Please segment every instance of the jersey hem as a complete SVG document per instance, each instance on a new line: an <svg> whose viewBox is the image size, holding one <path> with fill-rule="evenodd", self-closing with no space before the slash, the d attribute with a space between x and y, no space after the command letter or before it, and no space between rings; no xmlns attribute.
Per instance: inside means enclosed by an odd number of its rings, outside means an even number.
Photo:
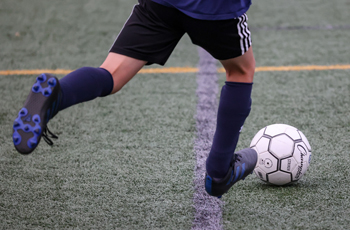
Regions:
<svg viewBox="0 0 350 230"><path fill-rule="evenodd" d="M219 15L200 13L196 13L188 11L185 10L172 5L167 2L160 0L151 0L154 2L162 5L167 7L171 7L176 9L180 11L190 17L201 20L227 20L237 18L241 16L245 13L247 12L251 5L251 3L247 6L234 12L229 13L225 14L217 14Z"/></svg>

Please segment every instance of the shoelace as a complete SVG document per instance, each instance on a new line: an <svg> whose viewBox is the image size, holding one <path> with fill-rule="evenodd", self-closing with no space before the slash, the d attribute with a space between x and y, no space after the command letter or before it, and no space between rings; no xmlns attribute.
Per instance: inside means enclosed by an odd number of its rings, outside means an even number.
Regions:
<svg viewBox="0 0 350 230"><path fill-rule="evenodd" d="M234 157L233 162L236 162L241 160L242 156L239 154L234 154Z"/></svg>
<svg viewBox="0 0 350 230"><path fill-rule="evenodd" d="M48 145L53 145L53 140L52 142L51 138L58 139L58 136L52 133L48 128L49 127L45 127L45 130L44 128L42 136L45 141Z"/></svg>

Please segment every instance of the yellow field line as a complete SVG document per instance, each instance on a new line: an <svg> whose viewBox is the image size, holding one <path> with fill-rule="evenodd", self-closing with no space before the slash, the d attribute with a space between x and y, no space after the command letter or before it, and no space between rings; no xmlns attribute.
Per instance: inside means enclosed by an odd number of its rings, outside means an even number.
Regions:
<svg viewBox="0 0 350 230"><path fill-rule="evenodd" d="M195 73L199 71L199 69L194 67L170 67L166 68L150 68L142 69L138 72L141 73L176 73Z"/></svg>
<svg viewBox="0 0 350 230"><path fill-rule="evenodd" d="M262 67L258 67L256 68L256 72L271 71L300 71L323 70L346 70L350 69L350 65L348 64L344 64L342 65L330 65L326 66L318 65L298 66L287 66L271 67L273 66L267 67L269 66Z"/></svg>
<svg viewBox="0 0 350 230"><path fill-rule="evenodd" d="M256 72L262 72L293 71L301 71L324 70L346 70L350 69L350 64L343 64L341 65L326 65L328 66L320 65L294 66L268 66L256 67ZM37 75L43 73L48 73L60 75L66 75L74 70L60 69L54 69L56 70L48 69L34 69L32 70L0 70L0 75L6 76L9 75ZM139 73L143 74L166 73L195 73L199 71L199 69L194 67L170 67L166 68L148 68L142 69ZM223 68L218 68L218 72L221 73L225 72Z"/></svg>
<svg viewBox="0 0 350 230"><path fill-rule="evenodd" d="M0 71L0 75L37 75L43 73L48 73L60 75L65 75L71 72L72 72L72 70L60 69L54 69L56 70L50 69L35 69L31 70L27 69L28 70L6 70Z"/></svg>

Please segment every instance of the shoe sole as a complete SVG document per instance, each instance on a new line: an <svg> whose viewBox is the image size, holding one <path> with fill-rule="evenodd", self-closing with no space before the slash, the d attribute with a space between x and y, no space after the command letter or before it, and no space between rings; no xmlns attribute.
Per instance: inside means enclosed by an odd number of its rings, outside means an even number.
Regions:
<svg viewBox="0 0 350 230"><path fill-rule="evenodd" d="M13 143L18 152L22 154L29 154L36 148L40 141L42 133L45 128L48 121L52 115L52 111L56 111L59 104L57 99L60 97L53 98L49 96L58 95L59 88L59 82L57 78L50 74L41 74L36 78L36 82L34 83L25 103L19 112L18 115L13 124Z"/></svg>

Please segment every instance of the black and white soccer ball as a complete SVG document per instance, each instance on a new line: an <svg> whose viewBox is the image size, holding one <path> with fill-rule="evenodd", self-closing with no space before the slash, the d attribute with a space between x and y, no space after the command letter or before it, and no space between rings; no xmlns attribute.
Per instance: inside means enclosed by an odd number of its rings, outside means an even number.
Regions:
<svg viewBox="0 0 350 230"><path fill-rule="evenodd" d="M264 127L256 134L251 142L250 147L257 151L258 155L258 161L254 171L258 178L265 182L277 185L285 185L300 180L307 170L311 160L311 147L306 137L301 131L294 127L284 124L275 124Z"/></svg>

